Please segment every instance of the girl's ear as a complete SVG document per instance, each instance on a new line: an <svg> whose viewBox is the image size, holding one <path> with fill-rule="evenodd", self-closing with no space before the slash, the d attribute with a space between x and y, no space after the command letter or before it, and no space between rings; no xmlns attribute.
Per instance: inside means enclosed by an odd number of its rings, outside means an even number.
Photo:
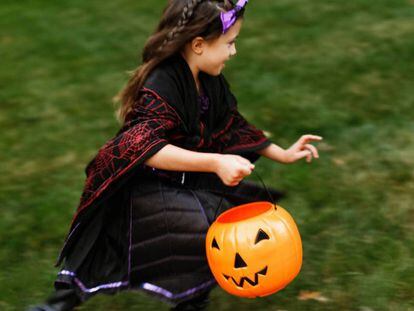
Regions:
<svg viewBox="0 0 414 311"><path fill-rule="evenodd" d="M194 53L198 54L196 55L201 55L206 44L206 41L201 37L197 37L193 39L191 43L191 47Z"/></svg>

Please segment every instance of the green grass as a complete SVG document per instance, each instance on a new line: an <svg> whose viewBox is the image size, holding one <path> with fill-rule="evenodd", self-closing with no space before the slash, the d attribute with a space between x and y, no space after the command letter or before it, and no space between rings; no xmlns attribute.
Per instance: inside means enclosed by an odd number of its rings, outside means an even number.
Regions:
<svg viewBox="0 0 414 311"><path fill-rule="evenodd" d="M239 101L240 110L253 123L272 134L273 141L286 149L303 133L321 134L325 139L319 146L321 158L312 164L280 165L261 159L256 168L267 184L289 192L289 197L281 203L295 217L302 235L304 250L304 263L301 273L289 287L273 296L252 300L242 299L228 295L218 288L213 291L211 310L381 310L414 310L414 88L414 2L410 0L355 0L346 2L337 0L260 0L249 3L243 28L237 46L238 54L227 67L225 73ZM166 1L40 1L3 1L0 5L0 121L1 137L0 196L1 208L0 231L0 310L22 310L25 306L40 301L49 293L57 271L53 265L78 202L84 179L84 168L100 146L118 130L110 100L127 80L126 72L138 66L143 43L154 28ZM87 302L81 310L157 310L166 306L140 293L99 296ZM305 291L316 291L326 298L325 302L297 299Z"/></svg>

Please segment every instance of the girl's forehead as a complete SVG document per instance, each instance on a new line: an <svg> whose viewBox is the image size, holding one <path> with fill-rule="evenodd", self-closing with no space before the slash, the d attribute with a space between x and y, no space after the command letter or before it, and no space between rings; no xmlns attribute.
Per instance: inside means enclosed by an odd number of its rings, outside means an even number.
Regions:
<svg viewBox="0 0 414 311"><path fill-rule="evenodd" d="M242 24L242 20L240 19L238 20L237 20L235 24L231 27L229 29L226 33L222 34L217 38L216 38L208 43L209 45L213 45L227 43L230 41L235 39L238 35L241 29Z"/></svg>
<svg viewBox="0 0 414 311"><path fill-rule="evenodd" d="M227 40L228 39L234 39L240 32L242 25L242 19L238 19L233 26L232 25L226 33L221 35L222 38Z"/></svg>

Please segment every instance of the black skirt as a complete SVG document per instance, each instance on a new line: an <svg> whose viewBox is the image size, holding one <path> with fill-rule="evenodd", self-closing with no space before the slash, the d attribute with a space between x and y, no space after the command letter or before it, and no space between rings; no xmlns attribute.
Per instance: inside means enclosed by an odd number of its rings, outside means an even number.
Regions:
<svg viewBox="0 0 414 311"><path fill-rule="evenodd" d="M269 200L268 193L254 185L243 182L239 187L226 187L212 174L187 173L172 179L154 173L141 171L137 177L130 180L123 188L122 195L108 200L83 227L79 239L69 252L55 282L55 288L74 288L83 301L99 292L112 294L121 290L140 290L174 305L204 294L216 286L216 282L209 268L205 252L205 237L209 226L220 213L236 205L259 200ZM282 194L272 189L273 200L279 199Z"/></svg>

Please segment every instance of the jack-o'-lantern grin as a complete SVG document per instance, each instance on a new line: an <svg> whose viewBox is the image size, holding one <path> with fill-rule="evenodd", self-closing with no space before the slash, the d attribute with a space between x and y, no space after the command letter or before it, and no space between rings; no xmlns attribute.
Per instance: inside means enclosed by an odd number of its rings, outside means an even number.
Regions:
<svg viewBox="0 0 414 311"><path fill-rule="evenodd" d="M237 286L242 288L244 284L245 281L249 283L252 286L256 286L258 283L259 274L265 276L267 272L267 267L268 269L267 265L265 268L255 273L254 279L253 282L250 278L246 277L242 277L238 283L233 277L223 274L227 281L230 277L232 279L233 283Z"/></svg>

